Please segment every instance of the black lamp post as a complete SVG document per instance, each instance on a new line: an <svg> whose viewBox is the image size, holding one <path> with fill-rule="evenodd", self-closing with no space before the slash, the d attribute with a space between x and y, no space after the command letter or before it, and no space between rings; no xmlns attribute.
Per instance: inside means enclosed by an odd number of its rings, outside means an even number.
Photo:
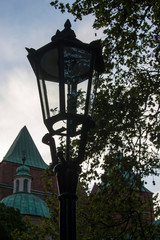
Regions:
<svg viewBox="0 0 160 240"><path fill-rule="evenodd" d="M93 72L101 73L104 71L104 67L101 50L100 41L95 41L88 44L84 43L77 39L73 30L71 30L71 25L68 19L65 24L65 29L61 32L58 30L56 34L52 38L51 42L37 50L27 48L29 61L37 78L39 92L41 104L44 123L48 129L49 133L44 136L42 141L50 146L52 161L52 165L55 170L58 182L59 189L60 211L60 240L76 240L76 202L77 198L76 193L79 175L81 171L80 165L84 159L85 148L87 137L87 133L94 123L91 117L92 115L97 82L98 78L96 73L93 78ZM64 157L62 152L56 152L55 142L53 136L57 135L66 137L66 152ZM71 159L70 152L70 142L72 138L80 135L79 148L76 159Z"/></svg>

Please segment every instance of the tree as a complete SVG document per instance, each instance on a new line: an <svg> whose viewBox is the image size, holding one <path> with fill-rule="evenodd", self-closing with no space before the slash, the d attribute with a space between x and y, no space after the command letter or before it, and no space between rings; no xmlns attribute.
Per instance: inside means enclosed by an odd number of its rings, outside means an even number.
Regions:
<svg viewBox="0 0 160 240"><path fill-rule="evenodd" d="M5 204L1 203L0 204L0 233L1 239L6 240L12 240L12 233L14 230L25 231L26 229L25 224L22 219L22 215L20 214L19 210L16 209L16 210L12 207L7 207Z"/></svg>
<svg viewBox="0 0 160 240"><path fill-rule="evenodd" d="M94 19L93 27L96 29L103 29L104 36L103 45L103 52L106 69L105 75L100 80L98 92L95 116L96 128L90 135L86 156L93 159L90 170L98 167L100 157L104 154L104 163L109 162L109 156L113 159L117 156L118 149L122 150L127 158L127 162L134 171L142 177L151 173L152 174L156 172L159 160L158 156L160 143L160 127L159 122L160 112L159 108L160 98L160 91L159 86L160 78L159 74L160 54L160 3L155 0L151 1L132 0L128 2L123 0L119 1L116 0L112 1L77 0L71 4L56 0L51 2L54 7L60 9L62 13L67 11L75 16L75 20L80 20L87 15L93 15Z"/></svg>
<svg viewBox="0 0 160 240"><path fill-rule="evenodd" d="M150 227L146 229L141 217L144 210L145 203L134 197L137 191L140 192L144 184L143 177L153 174L158 174L159 164L160 132L160 125L159 121L160 117L160 56L160 2L156 0L151 1L147 0L132 0L128 1L122 0L75 0L73 3L56 0L51 2L51 5L63 12L67 11L75 17L75 20L81 20L88 15L92 15L93 19L93 28L97 29L102 29L104 34L102 43L106 70L105 74L101 77L98 88L95 116L96 128L90 133L86 151L86 162L88 166L82 176L87 185L91 180L101 178L96 169L101 168L104 186L108 188L113 185L109 200L107 204L105 198L100 198L97 206L93 202L93 208L95 207L97 215L101 213L103 202L110 211L109 216L114 216L115 206L119 207L122 217L120 221L129 217L132 222L132 226L129 233L134 237L131 239L149 239L153 232ZM99 225L98 231L103 233L103 229L110 231L111 235L117 239L118 228L116 226L123 226L115 222L113 217L113 223L111 227L106 227L109 219ZM134 189L127 185L129 180L125 181L119 176L117 168L120 164L122 172L134 173ZM123 204L123 195L116 197L117 192L121 192L122 188L129 200ZM135 215L130 212L131 206L134 213L138 211L139 223L135 221ZM91 221L90 231L93 235L96 221ZM119 151L123 152L123 157L120 162L117 155ZM160 213L158 205L154 214ZM73 146L76 152L76 142L74 139ZM141 202L142 207L137 203ZM139 233L139 237L134 235Z"/></svg>
<svg viewBox="0 0 160 240"><path fill-rule="evenodd" d="M52 225L52 220L47 218L42 218L39 222L39 224L33 223L32 219L29 217L25 217L25 222L27 230L28 231L20 231L19 229L15 229L12 234L13 240L36 240L53 239L58 240L58 234L55 230L54 225Z"/></svg>

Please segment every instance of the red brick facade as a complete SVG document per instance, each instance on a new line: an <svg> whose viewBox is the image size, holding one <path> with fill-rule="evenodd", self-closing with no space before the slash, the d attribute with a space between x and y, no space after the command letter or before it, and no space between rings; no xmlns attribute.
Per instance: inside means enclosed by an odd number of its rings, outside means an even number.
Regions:
<svg viewBox="0 0 160 240"><path fill-rule="evenodd" d="M146 212L144 213L147 217L148 215L148 222L150 222L150 223L154 221L155 221L153 207L153 193L148 190L149 189L143 188L143 191L139 192L140 196L143 200L144 202L148 204L147 207ZM99 189L97 184L94 184L94 185L91 191L91 195L93 195L97 193L98 193Z"/></svg>
<svg viewBox="0 0 160 240"><path fill-rule="evenodd" d="M2 161L0 164L0 200L7 196L12 194L13 192L13 179L16 174L16 168L20 166L19 164L5 161ZM30 167L30 173L32 177L32 185L31 183L32 194L34 194L43 199L44 199L45 196L44 191L45 191L42 180L41 178L42 178L44 171L43 169L32 167Z"/></svg>

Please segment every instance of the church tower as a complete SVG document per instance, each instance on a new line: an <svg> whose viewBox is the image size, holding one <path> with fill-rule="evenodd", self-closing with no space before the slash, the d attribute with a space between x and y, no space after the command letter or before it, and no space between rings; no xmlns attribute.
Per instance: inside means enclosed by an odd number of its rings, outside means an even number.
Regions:
<svg viewBox="0 0 160 240"><path fill-rule="evenodd" d="M17 189L22 190L22 188L26 189L34 195L43 199L46 197L45 192L42 181L42 177L44 173L44 171L48 166L44 161L41 156L30 134L25 125L21 130L16 138L5 156L0 164L0 200L7 196L12 194ZM25 158L25 164L22 165L22 158ZM20 178L19 174L23 172L24 174ZM32 177L32 189L31 186L31 175ZM28 168L31 170L29 174ZM14 182L14 190L13 187L13 180Z"/></svg>
<svg viewBox="0 0 160 240"><path fill-rule="evenodd" d="M23 165L19 166L16 170L16 175L14 176L14 180L13 185L14 185L12 194L2 199L0 202L5 204L6 206L16 208L14 209L19 209L21 214L25 216L27 215L30 216L35 223L38 223L39 219L44 216L48 218L50 214L49 215L49 210L44 200L36 196L31 193L31 188L32 178L30 174L30 168L24 165L24 162Z"/></svg>
<svg viewBox="0 0 160 240"><path fill-rule="evenodd" d="M31 184L32 178L30 174L30 168L24 165L24 162L23 165L17 168L16 171L17 172L14 178L13 194L14 193L24 192L27 193L31 193Z"/></svg>

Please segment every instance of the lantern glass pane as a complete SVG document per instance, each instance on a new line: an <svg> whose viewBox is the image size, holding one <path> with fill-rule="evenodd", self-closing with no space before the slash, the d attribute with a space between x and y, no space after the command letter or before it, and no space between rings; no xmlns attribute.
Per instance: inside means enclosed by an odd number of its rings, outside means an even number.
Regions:
<svg viewBox="0 0 160 240"><path fill-rule="evenodd" d="M42 105L42 106L44 117L46 120L49 116L48 115L47 105L46 98L46 91L45 84L44 80L40 79L39 84L40 82L40 91L42 102L41 101Z"/></svg>
<svg viewBox="0 0 160 240"><path fill-rule="evenodd" d="M44 119L47 119L59 113L59 83L54 83L49 81L45 81L41 79L40 80L40 90L42 102L42 106L44 117Z"/></svg>
<svg viewBox="0 0 160 240"><path fill-rule="evenodd" d="M48 81L46 81L46 89L48 101L48 113L49 117L50 117L54 116L58 114L60 110L59 105L59 83Z"/></svg>
<svg viewBox="0 0 160 240"><path fill-rule="evenodd" d="M58 64L59 60L58 54L58 50L59 49L55 48L45 53L41 59L41 63L40 64L42 68L48 75L47 81L48 80L55 82L59 82L59 68Z"/></svg>
<svg viewBox="0 0 160 240"><path fill-rule="evenodd" d="M65 91L65 95L67 104L66 107L66 111L67 113L78 114L84 114L85 112L85 108L87 92L88 82L88 78L90 74L91 64L91 53L87 52L86 50L74 47L65 47L64 50L64 75Z"/></svg>
<svg viewBox="0 0 160 240"><path fill-rule="evenodd" d="M88 80L85 81L78 84L76 84L76 80L74 78L71 82L71 78L69 83L69 80L67 83L69 84L65 84L65 95L67 102L66 111L67 113L78 114L83 114L85 113L85 109L86 99L87 94Z"/></svg>
<svg viewBox="0 0 160 240"><path fill-rule="evenodd" d="M64 50L64 80L65 82L72 81L73 77L75 79L77 83L79 83L86 80L88 77L90 70L91 54L83 49L72 47L65 47Z"/></svg>

